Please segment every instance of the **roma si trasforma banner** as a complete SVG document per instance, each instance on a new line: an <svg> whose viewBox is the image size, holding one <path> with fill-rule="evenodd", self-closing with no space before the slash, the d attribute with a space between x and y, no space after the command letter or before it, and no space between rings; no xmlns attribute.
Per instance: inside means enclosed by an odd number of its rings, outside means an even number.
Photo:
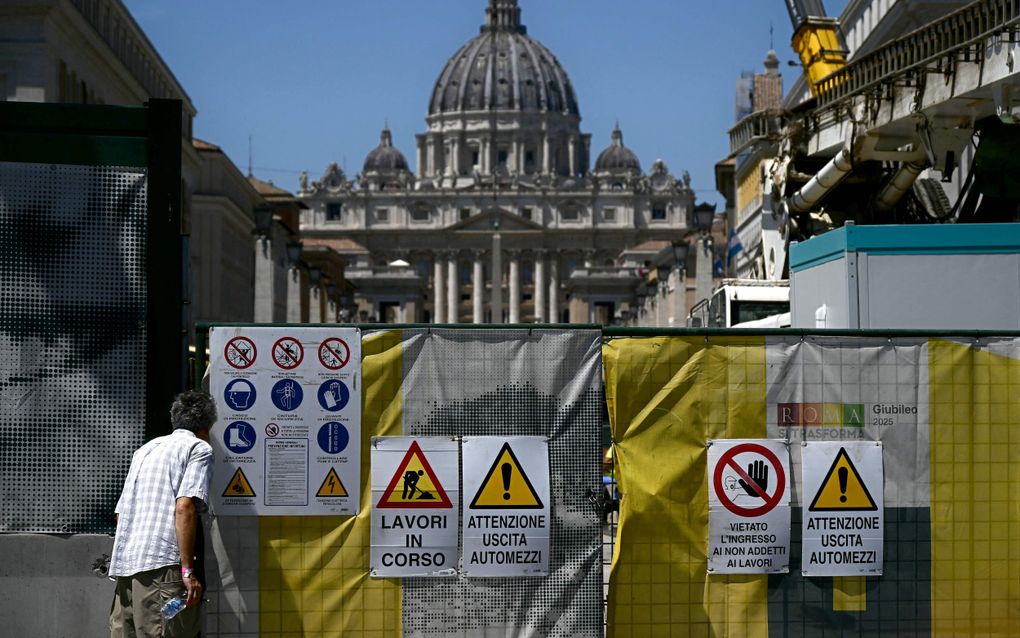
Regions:
<svg viewBox="0 0 1020 638"><path fill-rule="evenodd" d="M1020 439L1010 428L1020 417L1020 338L980 338L772 336L740 335L609 339L604 346L606 387L622 501L608 600L608 633L613 636L660 635L812 635L834 629L853 633L1020 636ZM707 441L722 439L788 439L792 480L790 570L785 574L709 574L706 569L708 529ZM805 509L842 496L862 502L850 467L867 461L842 461L840 448L853 458L854 441L882 443L882 498L871 497L882 508L881 569L863 564L857 569L868 576L805 576L801 533ZM803 442L848 442L826 453L831 460L805 495L802 461ZM865 488L875 490L874 476L861 476ZM845 466L847 492L841 493L840 468Z"/></svg>

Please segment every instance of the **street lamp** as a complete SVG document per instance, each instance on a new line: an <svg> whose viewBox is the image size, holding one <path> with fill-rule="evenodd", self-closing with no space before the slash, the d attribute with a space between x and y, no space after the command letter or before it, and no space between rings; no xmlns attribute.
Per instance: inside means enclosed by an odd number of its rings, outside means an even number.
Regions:
<svg viewBox="0 0 1020 638"><path fill-rule="evenodd" d="M296 266L300 260L302 252L303 246L302 242L298 241L289 241L286 247L288 260L290 264Z"/></svg>
<svg viewBox="0 0 1020 638"><path fill-rule="evenodd" d="M686 268L686 262L689 251L689 246L686 240L672 241L672 247L674 258L674 265L678 272L679 273L683 273Z"/></svg>
<svg viewBox="0 0 1020 638"><path fill-rule="evenodd" d="M268 239L270 234L273 217L273 210L271 206L265 205L260 205L255 207L254 212L254 221L255 223L254 234L264 239Z"/></svg>
<svg viewBox="0 0 1020 638"><path fill-rule="evenodd" d="M318 266L309 266L308 271L309 275L309 279L312 286L316 286L319 284L322 274L322 269Z"/></svg>

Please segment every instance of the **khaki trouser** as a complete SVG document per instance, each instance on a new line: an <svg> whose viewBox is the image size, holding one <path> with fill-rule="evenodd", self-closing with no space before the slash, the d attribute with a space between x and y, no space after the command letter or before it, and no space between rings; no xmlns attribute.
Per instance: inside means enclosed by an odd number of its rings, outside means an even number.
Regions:
<svg viewBox="0 0 1020 638"><path fill-rule="evenodd" d="M198 605L186 607L170 620L162 618L161 608L171 598L185 593L180 567L175 565L117 578L110 618L111 638L153 637L158 638L190 638L197 635L200 629L200 614Z"/></svg>

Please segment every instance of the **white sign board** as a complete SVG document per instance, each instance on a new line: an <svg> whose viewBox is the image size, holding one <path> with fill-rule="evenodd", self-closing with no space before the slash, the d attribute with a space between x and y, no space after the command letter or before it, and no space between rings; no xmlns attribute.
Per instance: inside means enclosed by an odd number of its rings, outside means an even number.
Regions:
<svg viewBox="0 0 1020 638"><path fill-rule="evenodd" d="M550 543L550 477L548 443L544 437L479 437L463 438L463 486L465 497L463 520L463 574L468 577L544 576L548 574Z"/></svg>
<svg viewBox="0 0 1020 638"><path fill-rule="evenodd" d="M853 576L882 574L884 531L884 489L883 448L881 442L804 442L801 451L805 500L802 527L802 568L804 576Z"/></svg>
<svg viewBox="0 0 1020 638"><path fill-rule="evenodd" d="M210 435L216 462L210 494L214 510L218 515L353 515L359 511L360 485L361 384L361 334L357 328L245 328L217 327L210 330L210 391L217 404L218 420Z"/></svg>
<svg viewBox="0 0 1020 638"><path fill-rule="evenodd" d="M451 438L425 437L373 437L371 453L371 474L372 500L370 565L372 577L453 576L456 572L458 553L459 471L458 442Z"/></svg>
<svg viewBox="0 0 1020 638"><path fill-rule="evenodd" d="M718 439L709 441L708 456L709 516L708 572L724 574L785 573L789 571L790 519L790 490L789 451L785 441Z"/></svg>

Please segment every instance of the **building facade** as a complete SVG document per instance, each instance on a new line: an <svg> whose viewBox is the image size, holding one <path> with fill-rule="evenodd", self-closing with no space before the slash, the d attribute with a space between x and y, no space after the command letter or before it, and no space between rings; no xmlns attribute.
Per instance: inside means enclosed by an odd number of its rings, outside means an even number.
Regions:
<svg viewBox="0 0 1020 638"><path fill-rule="evenodd" d="M663 162L655 161L646 173L617 126L592 166L591 136L582 131L579 103L567 73L550 51L526 32L516 0L490 0L481 32L452 56L438 77L429 102L425 132L417 135L415 171L393 143L390 130L382 130L379 146L369 153L359 174L349 177L334 162L317 181L303 175L298 196L309 209L302 213L301 230L305 243L333 248L348 259L347 277L356 288L349 314L355 321L456 323L613 322L632 312L636 290L651 266L640 246L650 241L680 241L684 237L695 198L687 175L678 180Z"/></svg>

